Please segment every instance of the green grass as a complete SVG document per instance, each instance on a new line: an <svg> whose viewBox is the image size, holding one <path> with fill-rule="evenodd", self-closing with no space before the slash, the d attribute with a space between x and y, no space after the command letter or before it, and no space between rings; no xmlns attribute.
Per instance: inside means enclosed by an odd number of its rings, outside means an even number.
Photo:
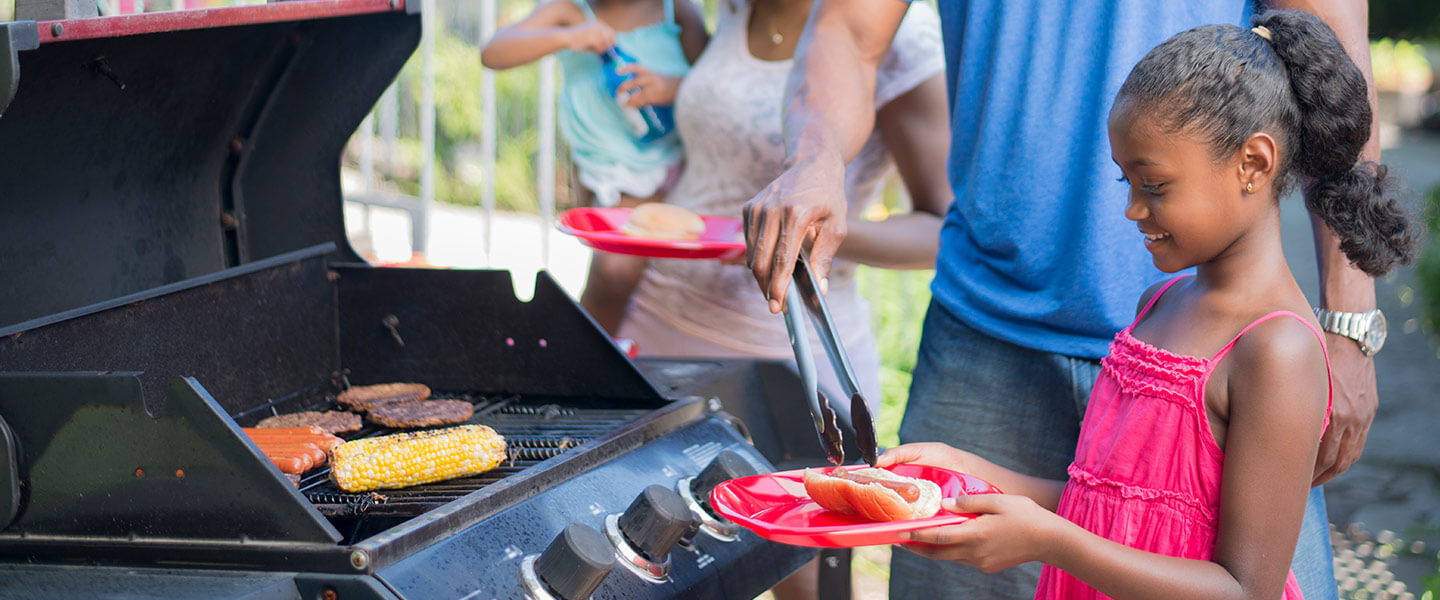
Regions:
<svg viewBox="0 0 1440 600"><path fill-rule="evenodd" d="M873 325L881 360L882 408L876 422L878 442L883 448L898 445L898 431L907 398L925 311L930 299L929 286L934 271L899 271L871 268L862 266L857 273L857 279L861 292L870 303Z"/></svg>

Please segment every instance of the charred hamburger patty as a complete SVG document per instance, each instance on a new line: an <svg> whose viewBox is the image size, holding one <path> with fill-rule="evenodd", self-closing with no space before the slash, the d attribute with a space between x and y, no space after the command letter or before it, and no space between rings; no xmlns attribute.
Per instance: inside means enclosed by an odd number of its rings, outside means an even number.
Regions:
<svg viewBox="0 0 1440 600"><path fill-rule="evenodd" d="M360 386L356 386L342 392L337 397L337 402L347 408L360 412L366 412L380 406L397 403L416 402L430 397L430 389L423 384L409 383L389 383L383 384Z"/></svg>
<svg viewBox="0 0 1440 600"><path fill-rule="evenodd" d="M327 411L323 412L307 411L270 417L262 420L255 426L259 428L280 428L314 426L319 427L328 433L334 434L357 431L363 426L362 419L358 414L340 411Z"/></svg>
<svg viewBox="0 0 1440 600"><path fill-rule="evenodd" d="M469 419L474 413L474 405L469 402L461 400L428 400L426 401L397 403L376 407L369 411L367 418L374 423L388 427L403 428L423 427L461 423Z"/></svg>

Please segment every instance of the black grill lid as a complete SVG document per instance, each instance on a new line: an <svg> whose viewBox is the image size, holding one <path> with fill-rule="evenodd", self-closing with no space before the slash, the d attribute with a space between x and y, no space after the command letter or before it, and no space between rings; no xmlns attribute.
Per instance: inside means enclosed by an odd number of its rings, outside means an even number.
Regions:
<svg viewBox="0 0 1440 600"><path fill-rule="evenodd" d="M390 0L330 0L36 23L32 21L0 23L0 282L0 328L326 242L336 244L331 259L358 260L344 234L339 171L343 145L419 42L419 11Z"/></svg>

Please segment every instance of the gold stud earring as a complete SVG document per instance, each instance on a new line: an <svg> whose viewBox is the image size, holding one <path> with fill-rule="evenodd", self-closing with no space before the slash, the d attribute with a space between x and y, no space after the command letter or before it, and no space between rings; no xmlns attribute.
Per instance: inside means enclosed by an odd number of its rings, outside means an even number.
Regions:
<svg viewBox="0 0 1440 600"><path fill-rule="evenodd" d="M1254 189L1253 188L1253 183L1249 182L1247 182L1246 187L1245 189L1247 193L1253 193Z"/></svg>

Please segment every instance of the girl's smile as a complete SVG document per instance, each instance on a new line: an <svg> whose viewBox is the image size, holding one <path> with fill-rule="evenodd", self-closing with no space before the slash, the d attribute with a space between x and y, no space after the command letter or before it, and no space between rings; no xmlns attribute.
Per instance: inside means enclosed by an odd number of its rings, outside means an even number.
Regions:
<svg viewBox="0 0 1440 600"><path fill-rule="evenodd" d="M1142 228L1141 232L1145 237L1145 244L1147 248L1153 252L1155 246L1171 238L1171 234L1167 232L1157 233L1147 233Z"/></svg>

